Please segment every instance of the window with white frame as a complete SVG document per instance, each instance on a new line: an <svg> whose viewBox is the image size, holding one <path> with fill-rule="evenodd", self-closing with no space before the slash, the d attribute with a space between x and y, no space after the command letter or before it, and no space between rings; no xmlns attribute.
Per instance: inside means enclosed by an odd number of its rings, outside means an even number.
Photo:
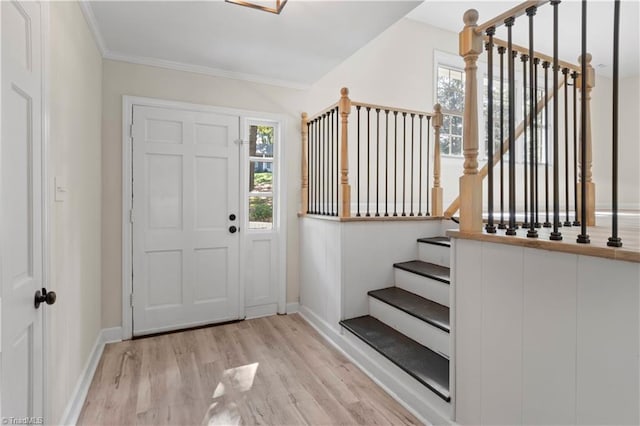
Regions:
<svg viewBox="0 0 640 426"><path fill-rule="evenodd" d="M439 63L437 67L437 80L436 101L442 106L443 120L443 124L440 130L440 147L442 155L462 156L462 142L464 99L464 70Z"/></svg>
<svg viewBox="0 0 640 426"><path fill-rule="evenodd" d="M274 219L273 215L274 211L275 172L274 155L274 149L277 138L277 125L272 123L250 123L249 128L248 187L248 224L249 230L273 230Z"/></svg>
<svg viewBox="0 0 640 426"><path fill-rule="evenodd" d="M463 151L462 137L464 106L464 95L465 75L458 57L438 51L435 56L437 77L436 92L436 102L441 103L443 115L443 125L441 129L440 144L442 155L461 156ZM486 73L478 79L483 82L482 91L479 95L478 107L483 109L482 119L483 123L479 129L481 159L486 160L488 155L488 77ZM493 88L494 113L493 122L494 153L498 152L500 148L500 89L499 68L495 68ZM545 113L538 113L536 130L538 138L537 153L539 164L544 164L546 156L545 145ZM504 126L503 131L504 138L508 138L509 102L508 98L509 84L506 78L503 85ZM522 102L522 88L516 78L515 85L515 95L516 99L515 122L519 123L524 117ZM516 160L520 162L524 161L524 154L521 148L523 139L522 134L516 142ZM544 90L539 88L537 92L537 102L544 98ZM526 107L528 113L530 106L528 100ZM504 155L505 161L509 156L508 152ZM526 138L530 138L528 130ZM538 87L543 87L540 81ZM549 133L551 127L549 122Z"/></svg>

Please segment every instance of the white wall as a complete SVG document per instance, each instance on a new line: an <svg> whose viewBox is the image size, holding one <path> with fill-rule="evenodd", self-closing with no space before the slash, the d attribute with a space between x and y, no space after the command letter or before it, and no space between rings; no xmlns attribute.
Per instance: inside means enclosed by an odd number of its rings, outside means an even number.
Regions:
<svg viewBox="0 0 640 426"><path fill-rule="evenodd" d="M287 255L287 301L295 303L298 299L298 254L297 213L300 201L300 107L303 103L304 91L259 84L115 61L105 60L103 64L102 166L102 194L103 212L102 233L103 243L102 306L103 312L102 323L103 327L121 326L122 312L121 306L122 294L121 235L122 183L122 95L130 95L257 111L284 114L287 120L283 133L288 161L286 165L288 178L285 190L288 194L287 216L288 228Z"/></svg>
<svg viewBox="0 0 640 426"><path fill-rule="evenodd" d="M101 99L102 59L77 3L73 2L51 2L50 7L51 20L50 25L51 60L50 75L50 191L53 195L53 176L66 177L68 194L65 202L51 202L51 290L57 291L58 299L55 305L47 311L47 332L49 339L47 367L48 383L47 418L53 423L58 423L83 369L101 328L101 133Z"/></svg>
<svg viewBox="0 0 640 426"><path fill-rule="evenodd" d="M459 424L635 424L639 422L640 388L639 341L640 321L640 264L500 244L454 239L453 250L455 312L456 420Z"/></svg>
<svg viewBox="0 0 640 426"><path fill-rule="evenodd" d="M620 165L619 185L620 208L640 210L640 168L638 164L640 157L640 144L638 140L640 133L640 82L640 76L624 78L619 82L620 108L620 148L619 157ZM606 152L597 151L593 153L595 158L604 158L606 162L610 157L610 151L604 144ZM598 197L598 203L610 201L609 191L605 189L605 193L601 195L604 199ZM611 115L610 108L604 108L604 114Z"/></svg>

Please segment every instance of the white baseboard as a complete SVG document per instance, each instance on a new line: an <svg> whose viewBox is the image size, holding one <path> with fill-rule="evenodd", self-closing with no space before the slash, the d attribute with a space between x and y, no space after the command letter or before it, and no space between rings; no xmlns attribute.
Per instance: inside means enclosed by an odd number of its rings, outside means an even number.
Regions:
<svg viewBox="0 0 640 426"><path fill-rule="evenodd" d="M425 392L429 392L415 381L403 383L403 377L389 370L379 362L356 345L312 311L305 306L300 306L299 313L321 336L368 376L387 393L423 423L428 425L437 424L455 425L448 413L443 413L441 409L434 408L431 403L425 400Z"/></svg>
<svg viewBox="0 0 640 426"><path fill-rule="evenodd" d="M245 309L245 319L251 319L263 317L268 316L276 315L278 308L277 303L272 304L262 305L257 306L247 307Z"/></svg>
<svg viewBox="0 0 640 426"><path fill-rule="evenodd" d="M122 327L114 327L101 330L101 337L104 344L110 343L119 342L123 340Z"/></svg>
<svg viewBox="0 0 640 426"><path fill-rule="evenodd" d="M105 346L108 343L118 342L122 340L122 327L114 327L112 328L102 329L98 334L92 350L70 398L61 418L60 424L65 425L75 425L79 418L90 386Z"/></svg>
<svg viewBox="0 0 640 426"><path fill-rule="evenodd" d="M291 303L287 303L286 306L286 313L289 314L297 313L299 310L299 303L297 302L293 302Z"/></svg>

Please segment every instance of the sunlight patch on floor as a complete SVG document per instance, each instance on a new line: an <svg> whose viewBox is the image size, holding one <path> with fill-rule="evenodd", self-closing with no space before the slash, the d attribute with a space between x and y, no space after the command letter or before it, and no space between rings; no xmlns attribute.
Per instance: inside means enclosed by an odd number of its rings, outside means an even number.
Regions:
<svg viewBox="0 0 640 426"><path fill-rule="evenodd" d="M214 399L221 397L228 393L239 393L249 391L252 387L259 363L255 363L225 370L222 378L215 390L213 396Z"/></svg>

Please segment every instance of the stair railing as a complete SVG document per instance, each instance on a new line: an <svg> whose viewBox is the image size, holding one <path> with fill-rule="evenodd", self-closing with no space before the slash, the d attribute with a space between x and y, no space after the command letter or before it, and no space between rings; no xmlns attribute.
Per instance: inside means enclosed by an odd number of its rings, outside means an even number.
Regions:
<svg viewBox="0 0 640 426"><path fill-rule="evenodd" d="M523 174L524 191L520 194L524 203L524 219L521 224L529 238L537 238L539 227L551 227L550 240L562 240L561 227L580 226L577 243L586 244L590 242L586 227L595 225L595 185L592 178L591 91L595 85L595 74L586 42L587 2L582 0L581 26L582 42L579 66L564 62L558 59L558 47L560 36L558 25L560 0L545 1L526 1L484 24L478 24L478 11L471 9L464 14L464 28L460 34L460 55L464 58L466 78L463 139L464 169L460 182L460 195L445 212L445 216L451 216L460 207L460 231L477 232L483 231L483 177L489 177L489 195L493 193L493 167L509 152L508 178L509 184L509 209L505 235L516 235L516 195L515 180L516 141L521 135L524 161ZM499 123L506 128L506 138L499 138L508 145L493 155L493 90L492 65L489 66L488 90L490 107L488 120L489 136L489 162L482 170L478 171L478 157L477 62L485 47L491 65L495 46L501 55L507 52L508 70L508 118ZM617 231L617 205L618 107L617 78L619 50L619 0L614 1L614 80L612 145L613 149L612 186L612 236L606 244L616 247L622 246ZM534 50L534 24L537 8L547 3L553 7L553 54L548 56ZM538 160L543 140L546 155L553 153L552 170L554 176L548 177L549 161L545 161L545 203L547 219L543 224L540 219ZM515 129L515 59L518 55L521 60L525 120ZM516 46L512 40L512 31L515 21L525 14L528 25L528 47ZM564 222L561 222L560 203L561 194L559 153L564 146ZM488 222L484 229L488 233L496 233L492 195L488 199ZM538 92L538 75L540 62L544 70L545 90L541 101ZM544 138L539 133L539 120L543 117L548 118L550 111L554 115L552 133L548 130L549 120L544 120ZM549 220L548 205L549 183L553 183L553 221ZM506 27L507 42L495 37L496 29L501 26ZM552 74L551 94L547 89L548 73ZM564 111L560 111L558 100L563 95ZM564 135L559 134L559 123L564 123ZM570 208L574 209L574 221L570 220ZM552 98L553 108L545 107ZM581 95L578 108L578 89ZM564 85L564 95L559 91ZM572 150L570 134L573 140Z"/></svg>
<svg viewBox="0 0 640 426"><path fill-rule="evenodd" d="M440 161L439 134L442 123L441 105L435 105L434 113L353 101L349 97L349 90L343 87L339 101L310 118L306 113L302 113L301 128L302 139L301 194L301 216L306 214L344 218L355 217L366 219L383 218L387 220L433 216L442 216L443 189L440 180L441 169ZM429 182L430 166L433 165L433 187Z"/></svg>

